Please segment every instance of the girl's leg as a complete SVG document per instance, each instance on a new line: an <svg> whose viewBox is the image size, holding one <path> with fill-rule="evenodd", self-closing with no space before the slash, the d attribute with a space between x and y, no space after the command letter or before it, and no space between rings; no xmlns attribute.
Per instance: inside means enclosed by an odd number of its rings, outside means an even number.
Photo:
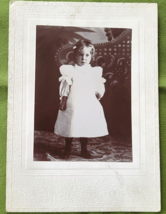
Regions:
<svg viewBox="0 0 166 214"><path fill-rule="evenodd" d="M81 155L83 158L90 159L91 157L91 155L89 151L87 150L88 138L80 138L81 148Z"/></svg>
<svg viewBox="0 0 166 214"><path fill-rule="evenodd" d="M71 151L71 146L73 139L74 138L65 138L65 147L64 154L64 158L69 158Z"/></svg>

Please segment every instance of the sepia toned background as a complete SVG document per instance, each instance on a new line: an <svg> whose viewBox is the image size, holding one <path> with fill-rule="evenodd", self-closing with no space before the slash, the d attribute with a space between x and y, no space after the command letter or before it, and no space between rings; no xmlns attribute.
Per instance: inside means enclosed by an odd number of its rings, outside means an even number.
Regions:
<svg viewBox="0 0 166 214"><path fill-rule="evenodd" d="M7 213L5 210L5 200L6 178L6 146L7 136L6 138L7 132L7 85L8 79L7 81L8 61L8 40L9 8L9 0L0 0L0 8L1 14L0 12L1 21L0 23L1 29L0 33L1 37L0 43L1 49L0 54L1 52L0 63L1 68L0 77L0 109L1 107L0 120L1 124L0 129L0 140L1 144L0 151L1 159L0 164L1 162L0 179L0 213ZM166 54L166 48L165 50L166 42L166 12L165 14L166 8L166 0L139 0L139 4L147 2L152 3L158 3L159 17L159 94L160 108L159 106L160 114L160 137L161 143L160 141L161 159L161 182L162 208L160 213L165 214L166 212L166 161L165 154L166 144L165 146L166 138L166 104L165 100L166 96L166 74L165 70L166 64L165 58ZM123 2L138 2L134 0L123 0ZM110 0L109 2L122 2L121 0ZM147 213L146 211L142 213Z"/></svg>
<svg viewBox="0 0 166 214"><path fill-rule="evenodd" d="M132 29L112 28L100 28L52 26L36 26L36 68L35 91L35 125L34 160L50 160L59 159L59 156L64 148L64 139L63 139L51 134L54 130L54 125L56 120L59 107L59 84L58 79L60 76L59 67L63 64L73 64L73 47L76 42L81 39L87 39L91 40L95 47L96 53L95 57L91 64L94 66L101 66L103 69L103 76L106 80L105 87L106 91L101 101L104 111L107 123L109 134L109 138L89 139L89 149L94 156L93 160L127 162L132 160L131 123L131 60L132 38ZM70 160L80 160L79 153L80 148L78 139L76 139L73 151L74 155Z"/></svg>

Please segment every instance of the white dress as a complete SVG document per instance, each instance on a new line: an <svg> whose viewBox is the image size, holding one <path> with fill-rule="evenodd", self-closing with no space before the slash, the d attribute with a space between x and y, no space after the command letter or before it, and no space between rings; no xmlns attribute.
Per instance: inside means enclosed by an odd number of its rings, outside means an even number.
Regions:
<svg viewBox="0 0 166 214"><path fill-rule="evenodd" d="M98 137L108 135L107 125L106 122L102 106L97 98L95 94L98 93L100 94L100 97L102 97L105 91L104 84L105 80L102 76L102 67L91 67L91 65L78 66L78 65L73 66L71 65L62 65L60 68L60 73L63 75L58 79L61 81L60 88L60 96L68 96L67 103L67 107L65 111L59 110L57 119L55 125L54 130L55 134L65 137Z"/></svg>

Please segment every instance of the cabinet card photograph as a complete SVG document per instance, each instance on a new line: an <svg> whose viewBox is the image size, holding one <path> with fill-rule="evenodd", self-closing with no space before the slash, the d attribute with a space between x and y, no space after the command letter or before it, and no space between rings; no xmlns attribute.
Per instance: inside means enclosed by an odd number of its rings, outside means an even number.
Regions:
<svg viewBox="0 0 166 214"><path fill-rule="evenodd" d="M8 102L7 170L6 203L7 212L107 212L126 211L130 212L141 211L155 212L160 211L160 186L158 100L157 19L157 4L147 4L109 3L67 2L15 1L10 3L9 45Z"/></svg>

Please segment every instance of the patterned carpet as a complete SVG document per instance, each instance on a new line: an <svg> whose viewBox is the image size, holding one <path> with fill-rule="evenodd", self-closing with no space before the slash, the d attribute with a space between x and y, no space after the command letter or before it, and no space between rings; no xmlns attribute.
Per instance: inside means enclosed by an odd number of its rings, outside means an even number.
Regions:
<svg viewBox="0 0 166 214"><path fill-rule="evenodd" d="M80 152L81 148L80 147L79 138L74 138L72 145L72 149L71 154L67 161L94 161L117 162L131 162L132 160L132 147L131 140L129 139L122 139L114 138L110 136L104 136L106 137L94 138L89 138L88 145L88 149L93 157L90 159L85 159L81 157L80 156ZM35 131L34 134L34 161L65 161L67 160L62 158L63 153L65 144L64 138L58 136L53 133L46 132L42 131Z"/></svg>

